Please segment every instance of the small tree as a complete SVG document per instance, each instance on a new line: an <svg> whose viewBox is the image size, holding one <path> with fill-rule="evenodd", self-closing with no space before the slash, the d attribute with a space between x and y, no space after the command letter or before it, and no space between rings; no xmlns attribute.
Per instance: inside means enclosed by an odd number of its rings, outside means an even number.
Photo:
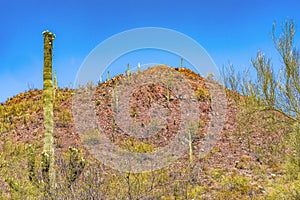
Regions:
<svg viewBox="0 0 300 200"><path fill-rule="evenodd" d="M272 39L273 37L274 44L281 57L283 63L282 68L279 75L278 84L278 93L279 95L277 103L278 108L285 112L299 121L300 117L300 113L299 111L300 107L299 103L300 95L300 86L299 63L299 52L294 43L294 37L296 32L295 27L294 21L286 20L286 21L282 28L282 32L278 39L275 33L276 23L273 24Z"/></svg>
<svg viewBox="0 0 300 200"><path fill-rule="evenodd" d="M291 157L293 162L298 168L300 171L300 105L299 101L300 97L300 85L299 62L300 54L294 43L294 38L296 31L294 21L290 20L286 20L282 26L282 30L278 37L276 34L276 23L273 24L272 37L274 45L280 56L282 61L282 65L277 77L272 67L271 59L267 58L262 52L258 51L256 58L252 60L252 65L256 72L256 80L245 78L241 81L241 74L234 72L233 66L227 67L227 71L223 72L225 85L235 91L241 92L245 95L255 100L255 102L259 104L259 108L255 108L259 111L271 110L279 112L289 118L283 125L288 128L289 132L286 134L289 136L292 147L296 153Z"/></svg>

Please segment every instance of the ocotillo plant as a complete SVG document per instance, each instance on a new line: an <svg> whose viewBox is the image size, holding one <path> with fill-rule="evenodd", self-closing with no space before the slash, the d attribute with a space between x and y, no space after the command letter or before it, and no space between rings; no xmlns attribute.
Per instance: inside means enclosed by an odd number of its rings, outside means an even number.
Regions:
<svg viewBox="0 0 300 200"><path fill-rule="evenodd" d="M44 67L43 76L44 98L44 138L43 161L43 170L44 178L46 181L46 192L49 193L55 189L55 180L54 157L54 152L53 129L53 93L52 88L53 90L52 79L52 58L53 42L55 35L48 31L43 31L44 39Z"/></svg>

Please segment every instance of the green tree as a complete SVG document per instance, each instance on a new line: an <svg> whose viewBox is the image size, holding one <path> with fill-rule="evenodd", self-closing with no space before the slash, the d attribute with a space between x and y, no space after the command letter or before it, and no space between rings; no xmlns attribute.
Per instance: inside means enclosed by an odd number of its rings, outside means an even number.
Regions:
<svg viewBox="0 0 300 200"><path fill-rule="evenodd" d="M274 45L280 56L282 63L281 67L278 73L275 72L272 66L271 59L267 58L260 50L252 61L252 66L256 73L256 78L249 78L246 75L241 78L241 73L235 72L232 66L229 67L223 71L224 81L226 86L235 91L240 92L248 98L243 98L249 101L244 104L248 109L252 106L250 116L255 112L263 112L268 111L277 112L286 117L286 120L282 120L280 126L285 132L285 136L287 136L287 142L290 144L291 154L287 157L288 173L293 174L288 180L299 179L300 175L300 102L300 82L299 51L295 44L294 40L296 31L294 20L287 20L282 24L282 28L279 34L276 33L276 23L273 24L272 33L272 38ZM273 127L280 122L271 121Z"/></svg>

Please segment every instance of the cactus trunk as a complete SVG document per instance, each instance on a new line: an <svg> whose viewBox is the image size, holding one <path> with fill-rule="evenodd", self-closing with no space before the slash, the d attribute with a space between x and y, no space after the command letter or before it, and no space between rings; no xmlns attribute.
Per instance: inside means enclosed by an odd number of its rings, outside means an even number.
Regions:
<svg viewBox="0 0 300 200"><path fill-rule="evenodd" d="M48 193L53 193L51 192L55 187L55 180L54 157L54 151L53 128L53 103L52 68L52 56L53 42L55 35L48 31L43 32L44 38L44 67L43 76L44 98L44 138L43 161L43 170L44 178L46 181L46 189Z"/></svg>

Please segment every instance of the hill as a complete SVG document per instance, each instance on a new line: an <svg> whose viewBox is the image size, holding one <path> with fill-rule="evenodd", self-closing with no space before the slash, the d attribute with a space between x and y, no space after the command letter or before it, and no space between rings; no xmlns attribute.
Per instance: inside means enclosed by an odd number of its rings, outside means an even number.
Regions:
<svg viewBox="0 0 300 200"><path fill-rule="evenodd" d="M270 199L285 198L290 199L300 197L299 179L293 179L289 176L299 176L299 171L291 175L286 160L293 153L285 132L289 127L281 125L289 121L286 116L273 110L258 111L255 101L224 88L226 106L223 114L214 111L212 86L221 87L211 79L206 79L186 68L174 68L163 66L155 66L144 71L128 75L120 75L97 85L94 89L95 93L91 98L91 104L95 109L96 122L101 129L101 133L113 144L123 149L137 153L148 153L167 146L176 136L184 120L183 99L189 99L190 104L196 105L198 109L197 119L193 126L193 138L187 142L189 146L178 160L160 169L141 173L121 172L99 162L95 157L84 138L85 133L77 130L85 130L84 124L77 124L80 118L89 119L83 111L85 104L74 99L79 91L66 88L55 91L54 112L54 131L56 162L57 189L52 198L59 199L238 199ZM41 156L43 140L43 92L39 90L30 90L8 100L0 106L0 196L4 199L43 199L43 177L41 163ZM219 115L224 117L221 131L213 147L204 155L209 129L218 125L212 120ZM143 137L135 137L128 132L126 128L134 128L139 134L150 124L150 134ZM127 95L121 93L122 87L129 88L133 85L137 85L126 100L122 101ZM182 96L174 91L185 90L187 85L192 92L191 97ZM151 74L153 82L142 83L141 80L147 80ZM167 75L165 79L161 79L159 75ZM158 80L165 84L154 84ZM157 134L151 135L151 131L157 131ZM157 114L152 116L149 110ZM163 124L159 121L163 115Z"/></svg>

